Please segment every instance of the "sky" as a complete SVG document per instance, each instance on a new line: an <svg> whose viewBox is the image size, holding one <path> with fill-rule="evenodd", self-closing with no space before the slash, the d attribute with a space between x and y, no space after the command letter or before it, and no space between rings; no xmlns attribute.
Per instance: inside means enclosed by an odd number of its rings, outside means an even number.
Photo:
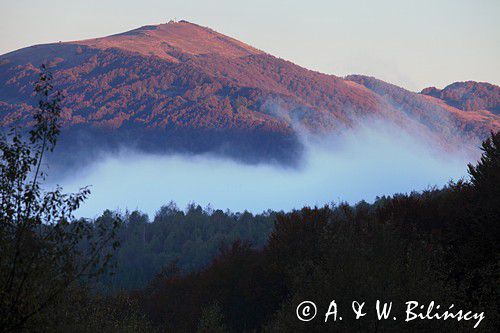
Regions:
<svg viewBox="0 0 500 333"><path fill-rule="evenodd" d="M129 30L143 25L164 23L172 19L184 19L213 29L247 43L269 53L307 68L334 75L363 74L370 75L415 91L431 86L443 87L453 82L466 80L485 81L500 85L500 0L425 0L417 1L383 0L376 1L366 0L337 1L333 0L254 0L250 1L232 0L133 0L43 0L2 0L0 15L0 54L36 44L100 37Z"/></svg>

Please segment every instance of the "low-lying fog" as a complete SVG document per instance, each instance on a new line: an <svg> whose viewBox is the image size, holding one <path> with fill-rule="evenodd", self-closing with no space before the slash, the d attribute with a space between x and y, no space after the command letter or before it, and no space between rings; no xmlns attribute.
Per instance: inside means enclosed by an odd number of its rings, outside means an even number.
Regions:
<svg viewBox="0 0 500 333"><path fill-rule="evenodd" d="M370 202L379 196L425 189L435 185L439 186L466 176L466 164L468 160L465 153L447 153L429 145L424 139L412 137L394 127L380 126L376 129L372 126L349 131L341 135L305 140L306 152L299 168L288 168L275 165L246 165L224 158L207 155L190 156L182 155L156 156L129 151L104 158L92 166L77 174L58 181L66 192L74 191L85 185L91 185L91 196L76 214L77 216L94 217L106 209L134 210L138 208L151 216L161 207L173 199L181 208L192 202L205 206L238 211L262 212L267 209L288 210L306 205L322 205L332 202L346 201L354 203L363 199Z"/></svg>

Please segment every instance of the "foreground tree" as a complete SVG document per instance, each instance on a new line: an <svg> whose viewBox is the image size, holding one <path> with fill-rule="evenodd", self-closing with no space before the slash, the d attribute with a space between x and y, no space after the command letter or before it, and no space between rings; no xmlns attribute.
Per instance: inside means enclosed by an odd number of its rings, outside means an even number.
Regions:
<svg viewBox="0 0 500 333"><path fill-rule="evenodd" d="M87 197L91 191L85 187L75 194L64 194L60 187L47 192L41 188L45 177L42 165L45 155L54 150L60 130L61 122L60 118L62 95L51 85L52 75L43 64L35 90L39 98L38 110L34 115L34 125L27 140L23 138L28 134L15 127L6 134L0 135L0 331L10 331L28 329L36 324L39 330L48 317L44 315L51 306L57 302L65 292L76 283L102 273L110 257L110 253L118 244L113 241L118 222L111 224L93 224L83 220L73 221L73 213Z"/></svg>
<svg viewBox="0 0 500 333"><path fill-rule="evenodd" d="M500 189L498 185L500 182L500 132L490 134L492 135L482 143L482 149L483 153L476 166L469 164L468 167L469 174L471 175L471 182L478 191L486 192L493 199L500 199Z"/></svg>

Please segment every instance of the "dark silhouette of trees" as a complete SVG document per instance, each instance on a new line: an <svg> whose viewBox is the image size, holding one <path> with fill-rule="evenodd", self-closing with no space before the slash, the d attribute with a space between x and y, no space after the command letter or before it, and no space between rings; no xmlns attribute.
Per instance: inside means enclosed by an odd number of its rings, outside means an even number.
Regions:
<svg viewBox="0 0 500 333"><path fill-rule="evenodd" d="M43 65L35 89L40 99L37 111L34 115L34 124L27 141L24 140L22 130L14 127L5 135L0 136L0 331L8 331L28 329L45 322L47 313L53 305L57 303L70 286L86 278L100 274L110 257L108 250L113 239L117 223L110 227L99 224L91 224L84 221L72 221L73 213L90 193L87 187L74 194L64 194L59 187L52 191L44 191L42 184L45 176L42 166L45 155L54 149L60 129L61 94L53 89L51 73Z"/></svg>
<svg viewBox="0 0 500 333"><path fill-rule="evenodd" d="M309 323L298 322L294 309L303 300L314 300L320 309L327 309L330 301L335 298L341 309L350 309L350 301L359 299L373 305L378 300L394 302L394 316L404 318L404 303L409 300L417 300L423 303L434 302L485 312L486 317L477 330L487 332L496 331L498 320L498 293L497 282L499 278L498 258L500 233L498 223L500 216L498 201L498 134L494 134L483 145L484 154L476 166L470 166L471 180L452 183L442 189L432 189L419 193L401 194L377 199L373 204L362 202L354 206L343 204L318 208L306 208L288 213L277 214L275 226L266 245L260 250L238 242L220 252L207 267L199 271L185 274L173 269L159 275L142 291L137 294L141 307L154 326L162 330L186 332L209 326L215 330L222 327L228 331L321 331L338 329L344 331L398 331L403 330L470 331L470 323L451 321L378 321L373 312L364 320L355 320L351 312L345 310L342 322L323 323L324 317Z"/></svg>
<svg viewBox="0 0 500 333"><path fill-rule="evenodd" d="M493 199L500 200L500 188L497 186L500 182L500 131L495 134L493 132L490 137L482 143L482 148L483 153L480 160L476 166L469 164L468 169L471 176L471 182L476 189L484 195L489 195Z"/></svg>

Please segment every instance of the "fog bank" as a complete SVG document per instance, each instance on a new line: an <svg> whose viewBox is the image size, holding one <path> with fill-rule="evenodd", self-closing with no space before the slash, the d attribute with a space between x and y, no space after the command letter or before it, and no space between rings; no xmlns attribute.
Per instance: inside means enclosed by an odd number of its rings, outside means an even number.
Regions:
<svg viewBox="0 0 500 333"><path fill-rule="evenodd" d="M468 160L465 153L448 153L433 147L420 138L413 137L396 127L380 126L365 126L336 135L304 138L306 152L298 168L288 168L275 165L251 165L239 163L229 159L208 155L177 155L159 156L124 150L119 154L108 156L82 171L58 181L66 192L75 191L82 186L91 185L91 196L77 212L77 216L94 217L106 209L134 210L138 209L152 215L163 205L173 200L182 208L191 202L224 210L260 212L268 209L279 210L288 210L306 205L322 205L332 202L346 201L352 203L362 200L373 201L378 196L424 189L434 185L441 186L452 180L466 176L466 164Z"/></svg>

